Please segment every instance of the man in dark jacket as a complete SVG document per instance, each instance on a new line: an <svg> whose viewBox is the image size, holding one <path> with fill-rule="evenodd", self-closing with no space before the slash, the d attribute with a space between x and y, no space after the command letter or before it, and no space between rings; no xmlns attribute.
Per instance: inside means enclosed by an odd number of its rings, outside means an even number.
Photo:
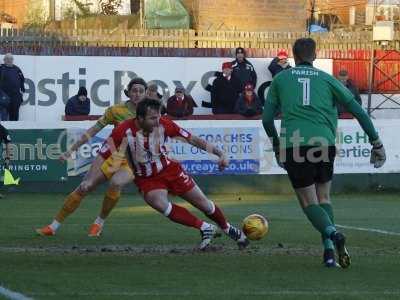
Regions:
<svg viewBox="0 0 400 300"><path fill-rule="evenodd" d="M237 99L241 90L241 86L240 82L232 73L232 62L225 62L222 66L222 73L217 74L217 78L215 78L211 86L207 88L211 93L211 105L213 114L233 114Z"/></svg>
<svg viewBox="0 0 400 300"><path fill-rule="evenodd" d="M11 53L7 53L4 57L4 63L0 67L0 89L8 95L10 99L10 102L8 107L9 119L11 121L18 121L19 117L19 109L22 102L23 101L21 92L23 93L25 92L24 81L24 76L20 68L13 64L14 59Z"/></svg>
<svg viewBox="0 0 400 300"><path fill-rule="evenodd" d="M354 84L352 80L349 79L349 76L347 70L340 70L338 74L338 80L342 82L342 84L348 88L350 92L354 95L356 102L362 105L362 99L361 99L358 87ZM341 114L347 112L347 111L342 104L341 106L338 102L337 109L338 107L338 113Z"/></svg>
<svg viewBox="0 0 400 300"><path fill-rule="evenodd" d="M89 115L90 111L90 100L87 96L87 91L85 87L80 87L78 91L78 94L70 98L67 103L65 109L65 115L69 116L84 115Z"/></svg>
<svg viewBox="0 0 400 300"><path fill-rule="evenodd" d="M185 94L185 91L183 87L176 87L175 91L175 95L171 96L167 101L167 114L174 117L179 118L190 116L193 114L193 108L197 106L191 95Z"/></svg>
<svg viewBox="0 0 400 300"><path fill-rule="evenodd" d="M250 83L255 87L257 83L257 75L255 71L254 67L246 58L246 53L244 49L245 48L240 47L236 49L236 58L233 62L232 60L233 76L240 80L240 89L243 90L245 85L248 83Z"/></svg>
<svg viewBox="0 0 400 300"><path fill-rule="evenodd" d="M273 78L280 72L283 70L290 69L291 67L288 61L288 55L286 51L285 50L281 50L280 52L279 50L277 57L276 57L273 59L268 67L269 72L270 71Z"/></svg>

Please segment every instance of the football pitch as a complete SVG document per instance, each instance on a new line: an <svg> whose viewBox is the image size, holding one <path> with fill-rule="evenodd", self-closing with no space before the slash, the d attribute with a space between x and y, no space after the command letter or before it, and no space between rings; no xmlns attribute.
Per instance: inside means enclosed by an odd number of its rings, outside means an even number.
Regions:
<svg viewBox="0 0 400 300"><path fill-rule="evenodd" d="M102 194L94 194L85 199L80 208L67 220L54 237L40 237L35 235L34 228L47 224L62 204L64 194L10 194L0 201L0 299L11 299L242 299L400 299L400 198L394 193L373 193L368 194L342 194L333 196L336 220L348 239L348 247L352 257L352 266L348 269L327 269L322 266L322 248L319 236L306 219L293 195L243 195L239 196L217 195L210 197L221 206L232 223L237 224L246 216L252 213L260 213L270 220L270 232L263 240L251 243L248 249L240 252L226 236L214 239L212 248L205 252L199 252L195 249L201 238L196 230L175 224L146 206L138 196L125 194L107 221L103 236L99 238L87 238L88 227L99 211L102 200ZM192 208L198 216L205 217Z"/></svg>

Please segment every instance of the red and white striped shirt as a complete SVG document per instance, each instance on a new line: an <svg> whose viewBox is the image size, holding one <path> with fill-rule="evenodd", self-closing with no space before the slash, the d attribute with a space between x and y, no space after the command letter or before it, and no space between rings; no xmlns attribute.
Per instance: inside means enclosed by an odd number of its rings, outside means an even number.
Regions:
<svg viewBox="0 0 400 300"><path fill-rule="evenodd" d="M99 153L105 160L115 151L119 148L124 138L128 140L129 149L127 152L134 167L135 176L142 177L151 177L157 175L168 166L171 162L168 156L167 148L165 144L168 138L182 138L186 139L190 138L191 134L166 117L160 117L159 126L154 128L150 134L146 135L143 132L136 124L136 118L127 120L121 123L115 128L110 136L103 145Z"/></svg>

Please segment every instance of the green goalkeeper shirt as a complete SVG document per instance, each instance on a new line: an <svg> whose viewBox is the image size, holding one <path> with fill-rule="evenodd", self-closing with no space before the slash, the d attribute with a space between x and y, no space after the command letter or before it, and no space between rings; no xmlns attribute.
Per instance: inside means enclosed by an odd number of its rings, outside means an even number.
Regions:
<svg viewBox="0 0 400 300"><path fill-rule="evenodd" d="M282 71L273 80L267 95L263 115L263 124L268 136L272 138L274 147L280 145L281 148L289 148L299 146L308 146L335 145L335 141L338 115L336 104L340 103L348 109L357 119L371 141L378 139L378 135L369 117L361 107L355 100L353 94L339 81L332 76L312 66L311 64L303 63L294 68ZM282 116L280 139L278 137L273 121L274 117L279 110Z"/></svg>

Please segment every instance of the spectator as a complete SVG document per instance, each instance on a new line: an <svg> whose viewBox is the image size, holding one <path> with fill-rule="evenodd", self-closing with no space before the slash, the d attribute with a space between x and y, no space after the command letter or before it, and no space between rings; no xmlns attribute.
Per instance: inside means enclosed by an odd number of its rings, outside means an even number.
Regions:
<svg viewBox="0 0 400 300"><path fill-rule="evenodd" d="M361 99L358 87L354 84L352 80L350 80L348 74L347 70L340 70L338 74L338 80L342 82L343 85L347 87L354 96L357 103L358 102L361 106L362 104L362 99ZM346 113L347 111L344 106L338 103L337 105L338 111L339 114Z"/></svg>
<svg viewBox="0 0 400 300"><path fill-rule="evenodd" d="M218 73L216 78L214 80L212 85L207 86L207 90L211 92L211 105L213 114L233 114L234 112L235 105L241 90L240 87L240 82L232 73L232 62L226 62L222 64L222 73Z"/></svg>
<svg viewBox="0 0 400 300"><path fill-rule="evenodd" d="M154 83L150 83L146 91L146 96L151 99L159 100L161 103L162 104L161 109L161 114L164 115L166 114L166 106L163 100L163 96L159 93L158 92L158 85Z"/></svg>
<svg viewBox="0 0 400 300"><path fill-rule="evenodd" d="M193 114L193 108L197 106L195 102L191 96L187 94L185 94L185 92L184 88L180 87L176 87L175 91L175 95L171 96L168 100L167 103L167 114L174 117L180 118L189 116Z"/></svg>
<svg viewBox="0 0 400 300"><path fill-rule="evenodd" d="M246 58L246 53L244 48L240 47L236 49L236 59L232 62L233 72L233 76L235 76L240 82L240 88L241 92L243 90L245 85L250 82L255 87L257 83L257 75L255 71L254 67Z"/></svg>
<svg viewBox="0 0 400 300"><path fill-rule="evenodd" d="M288 55L286 51L285 50L281 50L280 52L279 50L277 57L276 57L273 59L268 67L268 69L271 73L273 79L279 72L280 72L287 69L290 69L291 67L288 61Z"/></svg>
<svg viewBox="0 0 400 300"><path fill-rule="evenodd" d="M240 95L235 108L235 112L246 117L250 117L261 114L262 112L262 105L260 100L254 90L254 86L250 83L249 83L245 85L244 92Z"/></svg>
<svg viewBox="0 0 400 300"><path fill-rule="evenodd" d="M84 115L89 115L90 111L90 100L87 96L87 91L85 87L80 87L77 94L69 99L66 105L65 110L65 115L69 116Z"/></svg>
<svg viewBox="0 0 400 300"><path fill-rule="evenodd" d="M4 57L4 63L0 67L0 89L10 98L10 102L8 107L9 121L18 121L19 117L19 109L22 102L22 95L25 91L24 82L24 76L20 68L13 64L14 59L11 53L7 53Z"/></svg>
<svg viewBox="0 0 400 300"><path fill-rule="evenodd" d="M153 83L150 83L146 91L146 95L147 97L152 99L159 100L161 101L163 96L159 93L158 92L158 88L157 84Z"/></svg>

